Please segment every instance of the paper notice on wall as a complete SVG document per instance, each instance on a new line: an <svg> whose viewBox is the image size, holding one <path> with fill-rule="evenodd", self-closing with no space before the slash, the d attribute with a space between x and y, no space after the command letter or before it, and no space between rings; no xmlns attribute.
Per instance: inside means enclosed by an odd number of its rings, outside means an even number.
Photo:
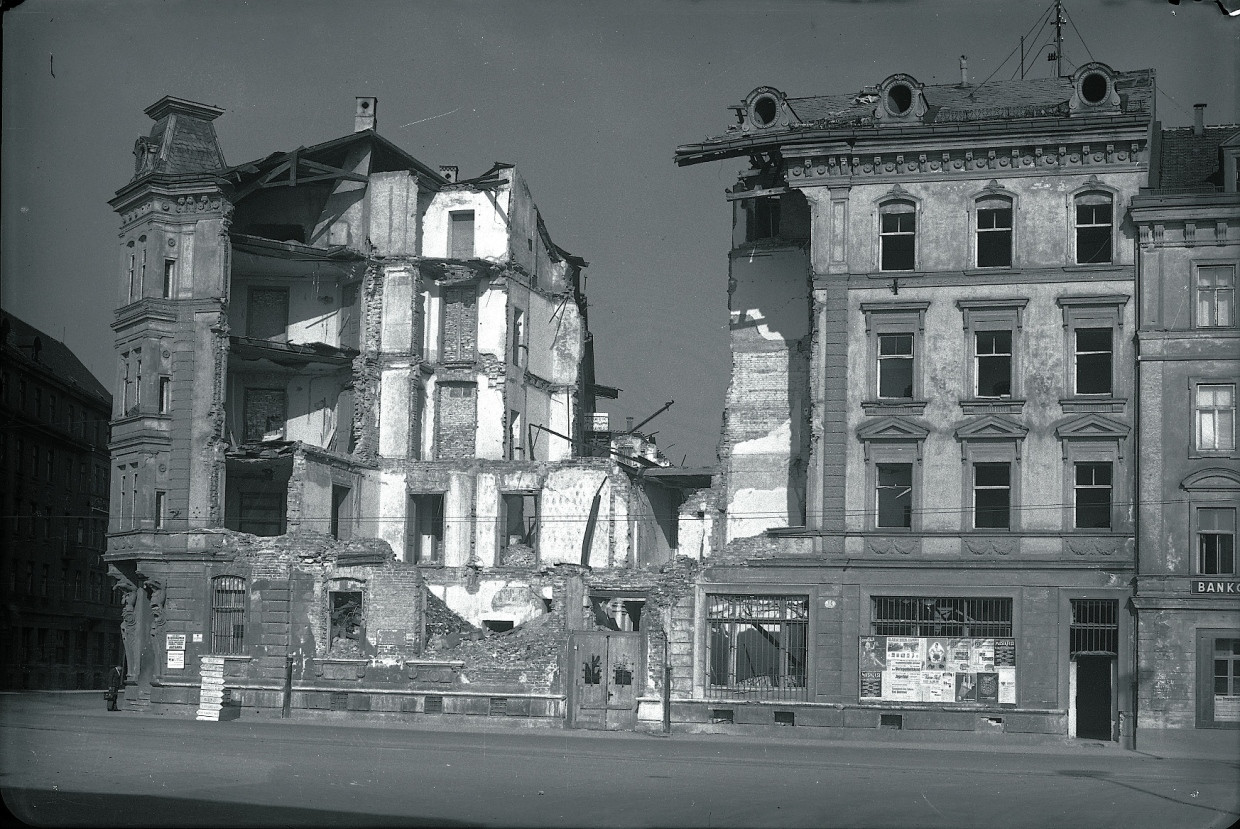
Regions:
<svg viewBox="0 0 1240 829"><path fill-rule="evenodd" d="M187 636L183 633L168 633L166 636L166 651L185 651Z"/></svg>
<svg viewBox="0 0 1240 829"><path fill-rule="evenodd" d="M889 670L884 673L884 700L899 701L917 702L921 701L921 669L911 670Z"/></svg>
<svg viewBox="0 0 1240 829"><path fill-rule="evenodd" d="M948 669L957 672L968 672L970 668L970 653L971 639L949 639L948 644Z"/></svg>
<svg viewBox="0 0 1240 829"><path fill-rule="evenodd" d="M185 650L169 650L167 653L167 668L172 669L183 669L185 665Z"/></svg>
<svg viewBox="0 0 1240 829"><path fill-rule="evenodd" d="M998 699L998 674L994 672L981 672L977 674L977 698L980 703L997 703Z"/></svg>
<svg viewBox="0 0 1240 829"><path fill-rule="evenodd" d="M1240 722L1240 696L1214 696L1214 722Z"/></svg>
<svg viewBox="0 0 1240 829"><path fill-rule="evenodd" d="M193 633L192 636L192 642L197 643L203 643L203 633Z"/></svg>
<svg viewBox="0 0 1240 829"><path fill-rule="evenodd" d="M883 696L883 671L861 671L860 696L861 699L881 699Z"/></svg>
<svg viewBox="0 0 1240 829"><path fill-rule="evenodd" d="M886 641L886 665L889 670L921 670L923 663L922 646L925 640L915 637L905 637L887 636Z"/></svg>
<svg viewBox="0 0 1240 829"><path fill-rule="evenodd" d="M949 640L942 638L926 638L925 659L924 667L927 671L942 671L946 670L948 655Z"/></svg>
<svg viewBox="0 0 1240 829"><path fill-rule="evenodd" d="M1005 666L998 666L996 669L998 676L998 702L1001 704L1016 704L1016 684L1015 667Z"/></svg>
<svg viewBox="0 0 1240 829"><path fill-rule="evenodd" d="M995 660L995 648L993 639L972 639L970 649L970 671L975 672L990 672L994 670Z"/></svg>
<svg viewBox="0 0 1240 829"><path fill-rule="evenodd" d="M921 675L921 697L923 702L934 703L949 703L954 701L955 676L953 672L943 671L923 671Z"/></svg>
<svg viewBox="0 0 1240 829"><path fill-rule="evenodd" d="M996 666L1016 666L1016 648L1015 639L1005 638L1003 639L994 639L994 661Z"/></svg>
<svg viewBox="0 0 1240 829"><path fill-rule="evenodd" d="M860 667L863 672L880 672L886 668L885 637L874 636L861 637Z"/></svg>

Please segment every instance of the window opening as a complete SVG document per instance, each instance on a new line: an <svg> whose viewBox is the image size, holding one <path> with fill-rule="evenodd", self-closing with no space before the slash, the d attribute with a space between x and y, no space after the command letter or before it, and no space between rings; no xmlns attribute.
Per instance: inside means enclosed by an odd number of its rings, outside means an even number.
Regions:
<svg viewBox="0 0 1240 829"><path fill-rule="evenodd" d="M1004 198L991 198L979 202L977 212L977 267L1010 267L1012 263L1012 242L1013 212L1011 200Z"/></svg>
<svg viewBox="0 0 1240 829"><path fill-rule="evenodd" d="M871 597L872 616L871 625L873 635L893 636L989 638L1012 638L1012 600L1008 598Z"/></svg>
<svg viewBox="0 0 1240 829"><path fill-rule="evenodd" d="M458 259L470 258L474 256L475 215L473 210L468 211L454 211L450 213L450 257Z"/></svg>
<svg viewBox="0 0 1240 829"><path fill-rule="evenodd" d="M1197 327L1234 327L1236 323L1235 318L1235 268L1231 266L1199 267L1197 274Z"/></svg>
<svg viewBox="0 0 1240 829"><path fill-rule="evenodd" d="M1076 260L1078 264L1104 264L1112 262L1112 200L1110 194L1100 193L1087 193L1076 198Z"/></svg>
<svg viewBox="0 0 1240 829"><path fill-rule="evenodd" d="M502 513L504 533L503 545L508 556L522 548L528 548L531 558L537 548L539 521L537 493L503 493L502 498Z"/></svg>
<svg viewBox="0 0 1240 829"><path fill-rule="evenodd" d="M1079 654L1098 655L1116 655L1118 651L1118 601L1110 599L1071 599L1072 620L1070 631L1070 654L1073 658Z"/></svg>
<svg viewBox="0 0 1240 829"><path fill-rule="evenodd" d="M876 464L876 526L880 528L911 528L912 506L912 479L913 473L911 464Z"/></svg>
<svg viewBox="0 0 1240 829"><path fill-rule="evenodd" d="M596 626L602 629L625 632L637 632L641 630L641 621L645 603L645 598L625 597L590 596L590 600Z"/></svg>
<svg viewBox="0 0 1240 829"><path fill-rule="evenodd" d="M220 576L212 580L213 591L212 608L212 654L243 654L244 646L246 588L245 579L235 576Z"/></svg>
<svg viewBox="0 0 1240 829"><path fill-rule="evenodd" d="M914 356L913 345L913 336L910 332L901 334L878 334L879 351L878 356L878 397L889 399L909 399L913 397Z"/></svg>
<svg viewBox="0 0 1240 829"><path fill-rule="evenodd" d="M1199 508L1197 512L1198 528L1198 572L1203 575L1236 575L1234 544L1236 531L1236 508Z"/></svg>
<svg viewBox="0 0 1240 829"><path fill-rule="evenodd" d="M330 524L330 533L334 538L342 540L351 538L352 516L351 488L346 486L334 484L332 488L332 500Z"/></svg>
<svg viewBox="0 0 1240 829"><path fill-rule="evenodd" d="M329 596L330 636L330 651L335 654L347 652L360 654L362 650L362 642L364 629L363 606L363 595L361 591L330 591Z"/></svg>
<svg viewBox="0 0 1240 829"><path fill-rule="evenodd" d="M1196 389L1196 448L1202 451L1229 451L1235 449L1236 386L1232 384L1199 384Z"/></svg>
<svg viewBox="0 0 1240 829"><path fill-rule="evenodd" d="M514 629L514 622L510 620L483 619L483 624L486 629L492 632L505 632Z"/></svg>
<svg viewBox="0 0 1240 829"><path fill-rule="evenodd" d="M880 207L880 271L905 271L914 269L915 261L915 237L916 219L915 206L910 202L888 202Z"/></svg>
<svg viewBox="0 0 1240 829"><path fill-rule="evenodd" d="M1008 529L1010 525L1011 471L1010 463L976 463L974 467L974 527L980 529Z"/></svg>
<svg viewBox="0 0 1240 829"><path fill-rule="evenodd" d="M1111 328L1077 328L1075 332L1075 374L1076 394L1112 394L1113 332Z"/></svg>
<svg viewBox="0 0 1240 829"><path fill-rule="evenodd" d="M444 531L444 494L421 494L409 496L409 514L410 530L409 535L410 559L413 563L424 564L435 564L442 563L442 551Z"/></svg>
<svg viewBox="0 0 1240 829"><path fill-rule="evenodd" d="M162 298L167 299L172 298L174 290L175 276L176 260L172 259L165 259L162 287Z"/></svg>
<svg viewBox="0 0 1240 829"><path fill-rule="evenodd" d="M157 490L154 494L154 528L158 530L165 528L166 499L166 492Z"/></svg>
<svg viewBox="0 0 1240 829"><path fill-rule="evenodd" d="M1240 638L1214 638L1213 659L1213 670L1214 718L1216 722L1235 722L1240 720Z"/></svg>
<svg viewBox="0 0 1240 829"><path fill-rule="evenodd" d="M1075 517L1074 524L1075 528L1090 528L1107 529L1111 528L1112 484L1112 463L1107 463L1075 463L1074 497Z"/></svg>
<svg viewBox="0 0 1240 829"><path fill-rule="evenodd" d="M167 376L159 376L159 383L158 412L165 415L171 411L171 377Z"/></svg>
<svg viewBox="0 0 1240 829"><path fill-rule="evenodd" d="M980 331L975 333L976 387L975 392L978 397L989 398L1011 397L1012 384L1012 333L1009 329L998 331Z"/></svg>
<svg viewBox="0 0 1240 829"><path fill-rule="evenodd" d="M777 238L780 232L781 208L780 198L773 196L764 196L747 200L744 204L747 213L748 223L746 230L746 241L754 241Z"/></svg>
<svg viewBox="0 0 1240 829"><path fill-rule="evenodd" d="M710 594L707 603L709 676L707 694L714 697L737 696L764 699L806 699L808 598L803 596L734 595Z"/></svg>

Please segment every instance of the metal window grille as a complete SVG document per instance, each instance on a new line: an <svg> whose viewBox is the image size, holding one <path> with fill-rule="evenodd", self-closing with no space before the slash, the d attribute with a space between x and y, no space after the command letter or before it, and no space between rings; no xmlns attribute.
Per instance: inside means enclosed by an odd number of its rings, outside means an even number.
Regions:
<svg viewBox="0 0 1240 829"><path fill-rule="evenodd" d="M436 696L429 695L424 698L424 713L429 714L443 714L443 696L434 695Z"/></svg>
<svg viewBox="0 0 1240 829"><path fill-rule="evenodd" d="M872 597L872 633L876 635L936 637L941 636L987 638L1009 638L1013 637L1012 612L1012 599L1006 598Z"/></svg>
<svg viewBox="0 0 1240 829"><path fill-rule="evenodd" d="M505 716L507 712L508 699L501 697L493 697L489 699L489 716Z"/></svg>
<svg viewBox="0 0 1240 829"><path fill-rule="evenodd" d="M246 593L246 584L243 578L235 576L221 576L213 579L212 616L212 654L238 654L243 652L244 640Z"/></svg>
<svg viewBox="0 0 1240 829"><path fill-rule="evenodd" d="M1072 621L1070 629L1070 653L1073 657L1079 654L1102 655L1116 655L1118 651L1118 601L1110 599L1080 599L1071 601L1072 613Z"/></svg>
<svg viewBox="0 0 1240 829"><path fill-rule="evenodd" d="M809 602L806 596L710 595L708 599L708 680L707 695L711 697L741 697L759 699L807 699L807 641Z"/></svg>

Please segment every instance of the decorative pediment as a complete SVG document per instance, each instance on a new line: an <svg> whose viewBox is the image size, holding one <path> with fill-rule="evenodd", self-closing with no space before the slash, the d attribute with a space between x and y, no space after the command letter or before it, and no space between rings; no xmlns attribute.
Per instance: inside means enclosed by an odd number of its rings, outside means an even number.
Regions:
<svg viewBox="0 0 1240 829"><path fill-rule="evenodd" d="M868 421L857 429L857 436L862 442L883 441L923 441L931 430L919 421L912 418L889 416Z"/></svg>
<svg viewBox="0 0 1240 829"><path fill-rule="evenodd" d="M1126 439L1130 432L1130 427L1126 424L1119 421L1092 413L1062 421L1056 428L1056 436L1062 440L1087 439L1116 440Z"/></svg>
<svg viewBox="0 0 1240 829"><path fill-rule="evenodd" d="M1201 470L1190 475L1183 480L1180 485L1183 490L1196 492L1209 491L1233 491L1240 490L1240 474L1232 470L1218 467Z"/></svg>
<svg viewBox="0 0 1240 829"><path fill-rule="evenodd" d="M1028 434L1028 428L1011 418L995 415L988 415L971 419L967 421L955 430L956 439L961 441L984 440L1021 440Z"/></svg>

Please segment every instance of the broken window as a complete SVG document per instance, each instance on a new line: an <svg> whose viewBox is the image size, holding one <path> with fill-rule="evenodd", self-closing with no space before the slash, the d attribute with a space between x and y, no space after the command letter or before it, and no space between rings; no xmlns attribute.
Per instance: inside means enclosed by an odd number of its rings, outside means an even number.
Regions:
<svg viewBox="0 0 1240 829"><path fill-rule="evenodd" d="M911 464L876 464L876 528L911 528L912 522L913 468Z"/></svg>
<svg viewBox="0 0 1240 829"><path fill-rule="evenodd" d="M409 499L407 545L407 560L420 564L442 564L444 528L444 494L410 494Z"/></svg>
<svg viewBox="0 0 1240 829"><path fill-rule="evenodd" d="M343 485L333 484L330 525L330 533L334 538L342 540L350 538L352 534L352 488Z"/></svg>
<svg viewBox="0 0 1240 829"><path fill-rule="evenodd" d="M1079 395L1092 394L1112 394L1113 331L1109 328L1077 328L1075 332L1075 393Z"/></svg>
<svg viewBox="0 0 1240 829"><path fill-rule="evenodd" d="M253 338L271 340L283 342L287 340L289 297L288 290L283 288L249 288L246 322L246 336Z"/></svg>
<svg viewBox="0 0 1240 829"><path fill-rule="evenodd" d="M1076 216L1076 263L1081 264L1103 264L1112 262L1113 205L1111 195L1104 192L1089 192L1078 195L1075 200Z"/></svg>
<svg viewBox="0 0 1240 829"><path fill-rule="evenodd" d="M872 617L871 632L876 635L890 636L1008 638L1012 636L1012 598L942 598L920 597L875 597L871 599Z"/></svg>
<svg viewBox="0 0 1240 829"><path fill-rule="evenodd" d="M245 388L244 393L243 416L244 422L243 439L245 443L272 440L280 440L284 439L287 416L287 407L286 392L282 389Z"/></svg>
<svg viewBox="0 0 1240 829"><path fill-rule="evenodd" d="M707 597L708 647L708 695L718 697L743 696L756 699L806 699L807 641L809 602L807 596L751 595L732 595L712 594Z"/></svg>
<svg viewBox="0 0 1240 829"><path fill-rule="evenodd" d="M912 271L915 266L915 248L916 206L910 201L897 200L884 203L879 209L880 227L880 271Z"/></svg>
<svg viewBox="0 0 1240 829"><path fill-rule="evenodd" d="M359 591L332 591L328 593L330 622L330 652L338 655L346 652L361 653L364 628L363 605L363 593Z"/></svg>
<svg viewBox="0 0 1240 829"><path fill-rule="evenodd" d="M526 547L532 551L536 549L538 532L538 499L536 491L523 493L506 493L502 495L501 525L504 533L502 545L505 549L513 547Z"/></svg>
<svg viewBox="0 0 1240 829"><path fill-rule="evenodd" d="M212 578L211 654L239 654L244 652L244 641L246 598L246 580L237 576L221 576Z"/></svg>
<svg viewBox="0 0 1240 829"><path fill-rule="evenodd" d="M766 196L745 200L743 204L746 212L746 241L755 241L776 238L780 235L780 222L781 204L779 198L775 196Z"/></svg>
<svg viewBox="0 0 1240 829"><path fill-rule="evenodd" d="M602 629L625 632L637 632L641 630L641 619L646 599L637 597L590 596L590 600L596 626Z"/></svg>
<svg viewBox="0 0 1240 829"><path fill-rule="evenodd" d="M472 258L474 254L474 223L475 219L474 210L466 211L451 211L450 216L450 224L449 257L459 259Z"/></svg>

